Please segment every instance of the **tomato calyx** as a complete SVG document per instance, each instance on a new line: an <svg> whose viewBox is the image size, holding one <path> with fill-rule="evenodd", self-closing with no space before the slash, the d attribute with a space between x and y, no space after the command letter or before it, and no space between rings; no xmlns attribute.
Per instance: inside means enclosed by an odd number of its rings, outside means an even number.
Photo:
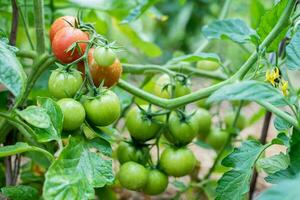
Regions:
<svg viewBox="0 0 300 200"><path fill-rule="evenodd" d="M180 120L180 122L185 123L189 123L190 119L195 115L196 111L193 112L189 114L185 112L184 108L180 108L182 109L178 109L177 108L176 113Z"/></svg>
<svg viewBox="0 0 300 200"><path fill-rule="evenodd" d="M164 115L169 113L171 111L161 111L163 110L153 111L152 108L152 104L148 104L150 105L145 109L139 105L137 104L136 104L141 113L142 117L142 119L150 123L163 124L163 123L155 118L157 116L159 116Z"/></svg>

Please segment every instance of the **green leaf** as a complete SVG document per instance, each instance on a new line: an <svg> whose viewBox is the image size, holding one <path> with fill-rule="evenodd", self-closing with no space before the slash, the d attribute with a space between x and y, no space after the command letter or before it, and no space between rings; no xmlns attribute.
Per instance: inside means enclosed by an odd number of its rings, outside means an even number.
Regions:
<svg viewBox="0 0 300 200"><path fill-rule="evenodd" d="M148 9L160 0L141 0L138 5L130 11L129 15L124 19L122 20L121 24L129 23L137 19Z"/></svg>
<svg viewBox="0 0 300 200"><path fill-rule="evenodd" d="M244 142L243 142L240 148L235 148L233 152L222 160L222 165L229 167L232 167L237 170L250 170L255 162L255 161L260 154L264 148L264 146L259 142L255 140L248 140Z"/></svg>
<svg viewBox="0 0 300 200"><path fill-rule="evenodd" d="M284 199L289 200L294 200L299 199L300 193L299 187L300 183L300 175L297 175L297 177L292 179L282 181L277 185L275 185L269 189L268 189L265 191L260 195L259 194L258 200L280 200Z"/></svg>
<svg viewBox="0 0 300 200"><path fill-rule="evenodd" d="M112 160L104 157L98 152L102 150L96 140L87 141L83 138L78 136L79 137L71 137L68 145L63 150L58 158L50 167L46 174L46 179L43 190L43 194L46 199L65 200L82 200L94 198L94 191L93 187L102 187L113 182L114 178L112 170Z"/></svg>
<svg viewBox="0 0 300 200"><path fill-rule="evenodd" d="M277 136L277 138L275 138L272 140L272 144L276 144L283 145L289 148L290 147L289 142L290 142L289 140L290 138L284 133L279 133Z"/></svg>
<svg viewBox="0 0 300 200"><path fill-rule="evenodd" d="M54 101L50 98L42 97L38 97L37 100L37 104L41 107L45 109L51 120L53 126L57 132L57 136L58 134L60 136L62 130L63 124L63 114L61 109L55 101Z"/></svg>
<svg viewBox="0 0 300 200"><path fill-rule="evenodd" d="M204 26L203 31L204 36L208 39L230 39L238 43L245 43L250 41L254 41L257 36L256 32L245 24L242 20L238 19L227 19L223 20L219 20L215 21L208 25Z"/></svg>
<svg viewBox="0 0 300 200"><path fill-rule="evenodd" d="M235 148L233 152L229 155L223 159L222 164L228 167L233 167L233 169L225 173L218 182L218 185L216 190L217 194L216 200L229 200L227 199L236 200L242 200L249 190L249 185L252 175L254 166L256 161L263 151L264 151L265 147L257 141L253 140L248 140L244 142L239 148Z"/></svg>
<svg viewBox="0 0 300 200"><path fill-rule="evenodd" d="M9 91L11 91L18 101L23 94L25 90L26 86L27 78L22 66L12 51L11 52L8 45L7 45L2 41L0 41L0 83L4 84Z"/></svg>
<svg viewBox="0 0 300 200"><path fill-rule="evenodd" d="M292 170L296 173L300 173L300 139L300 131L296 130L298 129L293 129L292 138L291 136L290 145L289 153L290 159L290 165Z"/></svg>
<svg viewBox="0 0 300 200"><path fill-rule="evenodd" d="M258 167L263 169L267 174L272 174L278 171L283 170L287 168L290 162L288 155L284 154L282 152L278 154L267 158L262 158L257 161L257 165Z"/></svg>
<svg viewBox="0 0 300 200"><path fill-rule="evenodd" d="M14 200L35 200L39 199L38 191L37 189L30 186L24 185L19 185L15 186L8 186L1 188L1 192L8 198Z"/></svg>
<svg viewBox="0 0 300 200"><path fill-rule="evenodd" d="M262 42L272 30L277 23L279 19L287 4L288 0L281 0L280 2L276 4L273 8L267 11L261 18L260 23L257 29L257 32L261 39ZM272 41L271 45L269 46L267 50L268 52L277 50L280 42L285 36L288 29L288 24L285 24L286 29L285 27L277 36L276 39Z"/></svg>
<svg viewBox="0 0 300 200"><path fill-rule="evenodd" d="M216 91L208 98L207 103L218 102L225 100L237 100L260 101L265 101L277 106L282 106L287 104L285 100L283 95L277 89L266 83L261 82L252 80L248 80L250 81L244 81L236 83L226 85L222 87Z"/></svg>
<svg viewBox="0 0 300 200"><path fill-rule="evenodd" d="M171 182L172 185L178 189L180 190L178 191L184 191L188 189L188 187L184 182L176 180L172 181L174 182Z"/></svg>
<svg viewBox="0 0 300 200"><path fill-rule="evenodd" d="M50 127L50 122L51 124L50 118L45 109L42 108L37 106L30 106L25 109L21 111L17 111L18 115L27 122L31 125L35 127L42 128L46 128Z"/></svg>
<svg viewBox="0 0 300 200"><path fill-rule="evenodd" d="M274 120L274 124L275 128L279 131L284 131L290 129L292 126L292 124L291 124L282 118L277 116L276 116Z"/></svg>
<svg viewBox="0 0 300 200"><path fill-rule="evenodd" d="M265 9L262 3L258 0L252 0L250 4L251 23L251 25L253 28L257 28L261 19L261 18L264 14L265 13Z"/></svg>
<svg viewBox="0 0 300 200"><path fill-rule="evenodd" d="M297 31L293 37L290 43L287 45L286 50L286 65L289 70L299 70L300 68L300 55L299 51L300 41L300 29L297 29Z"/></svg>
<svg viewBox="0 0 300 200"><path fill-rule="evenodd" d="M278 171L273 174L271 174L265 178L266 181L273 184L276 184L280 182L285 179L290 179L295 177L295 173L289 168L286 169Z"/></svg>
<svg viewBox="0 0 300 200"><path fill-rule="evenodd" d="M182 56L176 57L170 60L169 63L176 63L184 61L185 62L196 62L200 60L207 60L214 61L220 63L221 61L218 55L214 53L207 53L199 52L201 53L194 54L190 54Z"/></svg>
<svg viewBox="0 0 300 200"><path fill-rule="evenodd" d="M132 44L134 46L150 57L156 57L160 56L162 52L161 51L160 47L153 43L148 41L143 40L138 34L135 30L128 25L117 25L118 29L127 37Z"/></svg>
<svg viewBox="0 0 300 200"><path fill-rule="evenodd" d="M20 142L18 142L14 145L10 145L2 147L0 147L0 157L4 157L17 154L32 150L32 147L26 143Z"/></svg>
<svg viewBox="0 0 300 200"><path fill-rule="evenodd" d="M222 177L218 182L218 185L216 190L217 194L216 200L229 200L227 199L234 200L242 200L244 199L243 195L247 194L249 190L249 184L251 179L252 171L250 170L246 171L236 170L232 170L230 171L225 173Z"/></svg>

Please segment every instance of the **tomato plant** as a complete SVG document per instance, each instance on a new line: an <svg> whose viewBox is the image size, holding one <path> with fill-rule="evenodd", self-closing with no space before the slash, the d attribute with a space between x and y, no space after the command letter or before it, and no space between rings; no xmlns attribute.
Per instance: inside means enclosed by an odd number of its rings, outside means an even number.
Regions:
<svg viewBox="0 0 300 200"><path fill-rule="evenodd" d="M0 185L1 198L9 199L81 200L96 199L152 199L156 199L253 200L298 199L300 193L297 189L300 183L300 164L299 160L300 144L300 129L299 82L297 78L300 68L300 14L299 0L249 0L241 1L223 0L157 1L153 0L135 1L124 0L104 1L85 1L31 0L27 1L3 0L0 4Z"/></svg>

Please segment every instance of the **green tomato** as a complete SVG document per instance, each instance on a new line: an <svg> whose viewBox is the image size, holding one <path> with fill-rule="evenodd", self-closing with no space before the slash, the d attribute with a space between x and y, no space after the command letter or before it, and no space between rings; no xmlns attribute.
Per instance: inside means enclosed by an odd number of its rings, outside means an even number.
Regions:
<svg viewBox="0 0 300 200"><path fill-rule="evenodd" d="M210 113L207 110L200 108L196 111L195 116L197 117L198 121L198 125L199 129L198 133L199 139L204 139L209 133L211 127L212 121L212 117Z"/></svg>
<svg viewBox="0 0 300 200"><path fill-rule="evenodd" d="M145 194L152 195L157 195L163 193L166 189L168 185L168 176L166 175L162 172L156 169L152 169L154 170L149 170L148 175L148 179L145 187L143 190Z"/></svg>
<svg viewBox="0 0 300 200"><path fill-rule="evenodd" d="M138 141L143 142L154 138L162 127L160 123L164 122L165 117L163 116L157 116L153 117L147 116L144 114L142 112L138 107L134 107L130 109L125 118L125 123L128 130L132 138L133 138ZM147 106L142 106L143 109L147 110Z"/></svg>
<svg viewBox="0 0 300 200"><path fill-rule="evenodd" d="M196 102L196 103L199 108L210 109L211 105L212 104L209 104L205 101L207 101L207 98L203 99L202 99Z"/></svg>
<svg viewBox="0 0 300 200"><path fill-rule="evenodd" d="M83 106L82 105L82 104L75 100L70 98L65 98L58 101L57 102L61 109L64 117L63 118L63 129L67 131L70 131L78 129L81 126L85 119L85 111Z"/></svg>
<svg viewBox="0 0 300 200"><path fill-rule="evenodd" d="M121 106L119 98L115 93L109 90L107 90L102 94L92 99L85 99L83 104L87 114L87 118L96 125L99 126L107 126L111 124L119 118L121 111Z"/></svg>
<svg viewBox="0 0 300 200"><path fill-rule="evenodd" d="M98 47L94 50L93 55L93 56L97 64L102 67L107 67L111 66L114 62L116 58L116 55L112 49L105 47Z"/></svg>
<svg viewBox="0 0 300 200"><path fill-rule="evenodd" d="M197 134L199 129L198 120L199 122L198 118L195 114L191 116L187 119L183 119L177 112L172 112L169 117L168 122L169 136L170 137L166 136L167 139L173 138L169 141L177 145L185 145L191 142Z"/></svg>
<svg viewBox="0 0 300 200"><path fill-rule="evenodd" d="M170 84L171 82L170 77L166 74L164 74L157 79L156 82L154 89L154 94L159 97L168 99L172 97L171 96L172 88ZM191 83L187 82L188 83L184 84L176 79L175 84L174 97L180 97L188 94L191 93L191 90L189 86L187 86ZM166 88L167 86L167 89L163 89Z"/></svg>
<svg viewBox="0 0 300 200"><path fill-rule="evenodd" d="M129 190L140 191L145 187L148 179L148 172L146 168L142 165L139 164L135 162L130 161L122 164L118 173L118 179L121 185Z"/></svg>
<svg viewBox="0 0 300 200"><path fill-rule="evenodd" d="M179 177L187 175L192 172L197 162L195 157L192 151L185 147L178 148L174 148L168 147L163 152L160 158L160 165L164 172L170 176Z"/></svg>
<svg viewBox="0 0 300 200"><path fill-rule="evenodd" d="M216 129L212 129L206 139L206 143L213 147L214 149L219 150L222 148L223 148L227 141L230 134L227 132L222 130Z"/></svg>
<svg viewBox="0 0 300 200"><path fill-rule="evenodd" d="M209 60L201 60L196 63L198 64L196 64L198 69L210 71L214 71L218 69L220 65L218 62L211 61Z"/></svg>
<svg viewBox="0 0 300 200"><path fill-rule="evenodd" d="M224 118L224 121L226 125L226 128L230 128L233 124L235 117L235 113L230 112L232 113L227 113ZM246 126L246 119L241 113L238 118L236 123L236 127L240 130L243 130Z"/></svg>
<svg viewBox="0 0 300 200"><path fill-rule="evenodd" d="M145 164L147 163L148 159L150 156L149 152L150 150L146 147L138 148L133 145L133 144L126 142L120 142L117 149L117 157L119 161L121 164L125 163L129 161L133 161L138 163Z"/></svg>
<svg viewBox="0 0 300 200"><path fill-rule="evenodd" d="M73 97L79 89L81 86L83 82L82 77L80 72L76 70L72 70L69 72L64 71L60 69L57 69L51 73L48 83L49 92L55 97L59 99L64 98Z"/></svg>

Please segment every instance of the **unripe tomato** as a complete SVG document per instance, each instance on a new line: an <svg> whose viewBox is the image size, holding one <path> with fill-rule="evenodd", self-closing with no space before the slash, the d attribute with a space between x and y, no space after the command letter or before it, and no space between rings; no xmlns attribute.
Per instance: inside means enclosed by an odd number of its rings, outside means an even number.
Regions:
<svg viewBox="0 0 300 200"><path fill-rule="evenodd" d="M57 32L54 37L52 43L52 51L56 58L63 63L70 63L74 61L84 54L87 44L85 43L78 43L79 48L80 47L81 51L78 51L78 48L75 48L74 52L72 54L72 50L67 52L66 52L71 45L76 42L80 41L84 41L88 42L89 38L88 34L78 29L71 27L65 27Z"/></svg>
<svg viewBox="0 0 300 200"><path fill-rule="evenodd" d="M197 62L197 68L202 70L213 71L218 69L220 65L218 62L216 62L208 60L201 60Z"/></svg>
<svg viewBox="0 0 300 200"><path fill-rule="evenodd" d="M179 177L187 175L192 172L197 162L195 157L192 151L185 147L178 148L174 148L168 147L163 152L160 158L160 165L166 174L176 177Z"/></svg>
<svg viewBox="0 0 300 200"><path fill-rule="evenodd" d="M95 61L93 57L93 53L94 49L90 49L88 56L88 61L90 70L93 80L94 83L97 87L101 84L102 80L104 82L104 86L109 88L115 85L118 81L121 76L122 72L122 67L120 62L119 59L115 59L114 63L111 65L107 67L103 67L98 65ZM81 63L78 64L78 68L83 74L84 75L85 74L84 65Z"/></svg>
<svg viewBox="0 0 300 200"><path fill-rule="evenodd" d="M63 16L58 18L53 22L53 24L51 26L49 33L50 41L52 42L53 39L56 33L60 30L66 27L71 27L73 26L74 28L76 19L74 16Z"/></svg>
<svg viewBox="0 0 300 200"><path fill-rule="evenodd" d="M191 142L197 134L199 129L198 121L199 121L197 116L195 114L191 116L186 119L184 119L176 112L172 112L169 117L168 121L169 137L165 135L167 139L168 139L173 143L177 145L185 145ZM192 113L190 113L186 115L190 115Z"/></svg>
<svg viewBox="0 0 300 200"><path fill-rule="evenodd" d="M109 90L107 90L102 94L98 96L91 99L87 98L88 99L85 99L83 104L87 114L87 118L96 125L99 126L106 126L111 124L119 118L121 111L121 106L119 98L115 93Z"/></svg>
<svg viewBox="0 0 300 200"><path fill-rule="evenodd" d="M139 148L134 146L133 144L126 142L120 142L117 149L117 157L119 161L121 164L125 163L129 161L133 161L142 164L146 164L150 156L149 151L150 151L147 147L143 147Z"/></svg>
<svg viewBox="0 0 300 200"><path fill-rule="evenodd" d="M227 113L224 118L224 122L225 122L227 128L231 127L233 124L235 117L235 113L231 112L232 113ZM238 117L236 124L236 126L239 130L243 130L245 128L246 124L246 117L245 119L244 115L240 114Z"/></svg>
<svg viewBox="0 0 300 200"><path fill-rule="evenodd" d="M216 129L212 129L206 139L206 143L213 147L214 149L219 150L225 145L227 141L230 134L227 132L222 130Z"/></svg>
<svg viewBox="0 0 300 200"><path fill-rule="evenodd" d="M141 191L146 185L148 178L148 172L146 168L142 165L139 164L135 162L130 161L122 164L118 173L118 178L121 185L126 188L130 190Z"/></svg>
<svg viewBox="0 0 300 200"><path fill-rule="evenodd" d="M55 97L60 99L61 98L73 97L74 96L81 86L83 82L82 77L80 72L76 70L72 70L69 72L59 69L57 69L51 73L48 83L48 88L50 93Z"/></svg>
<svg viewBox="0 0 300 200"><path fill-rule="evenodd" d="M212 121L212 117L210 113L207 110L200 108L196 111L195 116L199 120L197 121L199 129L198 134L198 135L200 139L204 139L209 133Z"/></svg>
<svg viewBox="0 0 300 200"><path fill-rule="evenodd" d="M207 98L204 99L202 99L196 102L196 103L199 108L210 109L211 106L212 105L207 103Z"/></svg>
<svg viewBox="0 0 300 200"><path fill-rule="evenodd" d="M82 124L84 122L85 116L85 111L83 106L77 101L73 99L69 98L63 98L65 99L60 99L57 103L60 107L62 111L64 117L63 118L63 129L67 131L75 130L79 128Z"/></svg>
<svg viewBox="0 0 300 200"><path fill-rule="evenodd" d="M98 65L104 67L108 67L112 65L115 61L116 57L116 55L113 51L112 49L105 47L97 47L94 51L93 56L95 60Z"/></svg>
<svg viewBox="0 0 300 200"><path fill-rule="evenodd" d="M156 195L160 194L164 192L168 185L168 176L166 175L162 172L156 169L151 169L153 170L149 170L148 175L148 179L145 187L143 190L145 194L152 195Z"/></svg>
<svg viewBox="0 0 300 200"><path fill-rule="evenodd" d="M166 74L164 74L157 79L156 82L154 89L154 94L162 98L167 98L167 99L171 98L172 90L172 89L171 85L169 85L171 82L170 77ZM185 84L177 80L175 80L175 84L174 97L180 97L188 94L192 91L191 90L189 86L189 82L185 83ZM167 87L167 88L165 91L164 88ZM167 86L168 85L170 86Z"/></svg>
<svg viewBox="0 0 300 200"><path fill-rule="evenodd" d="M125 123L128 130L132 138L133 138L138 141L143 142L154 138L162 127L160 123L162 123L163 122L165 117L163 116L157 116L153 117L145 115L142 112L138 107L134 107L130 109L125 118ZM143 109L147 110L147 106L142 106Z"/></svg>

